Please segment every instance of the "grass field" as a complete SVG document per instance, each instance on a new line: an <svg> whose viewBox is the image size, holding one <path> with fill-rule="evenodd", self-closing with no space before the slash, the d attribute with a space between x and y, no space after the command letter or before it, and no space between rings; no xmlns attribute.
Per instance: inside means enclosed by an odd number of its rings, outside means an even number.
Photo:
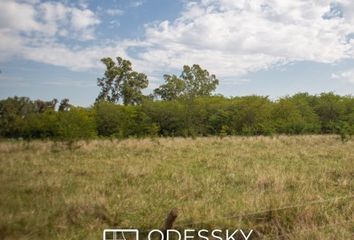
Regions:
<svg viewBox="0 0 354 240"><path fill-rule="evenodd" d="M98 140L76 143L69 148L66 144L47 141L22 142L18 141L1 141L0 149L0 239L101 239L103 229L109 227L139 228L143 229L158 228L162 226L166 215L173 207L179 210L176 227L211 228L232 228L255 229L261 239L353 239L354 231L354 140L344 144L335 136L280 136L278 137L240 137L183 139L179 138L158 139Z"/></svg>

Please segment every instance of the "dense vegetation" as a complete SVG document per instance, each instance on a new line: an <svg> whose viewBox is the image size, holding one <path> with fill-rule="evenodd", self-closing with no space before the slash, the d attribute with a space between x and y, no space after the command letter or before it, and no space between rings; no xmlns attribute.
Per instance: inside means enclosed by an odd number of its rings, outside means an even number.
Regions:
<svg viewBox="0 0 354 240"><path fill-rule="evenodd" d="M55 106L58 101L45 102L37 100L33 101L24 97L17 97L0 100L0 136L8 138L24 138L28 139L41 138L64 139L85 139L99 136L124 138L129 137L158 136L203 136L216 135L220 136L233 135L261 135L284 134L341 134L345 139L354 133L354 98L350 96L341 96L330 93L325 93L318 95L310 95L306 93L300 93L289 97L285 97L273 102L266 97L258 96L252 96L228 98L221 96L209 96L190 98L181 98L174 100L152 100L146 99L138 105L121 105L107 101L96 102L92 107L86 108L70 106L66 100L61 102L59 107Z"/></svg>
<svg viewBox="0 0 354 240"><path fill-rule="evenodd" d="M147 96L143 95L142 90L148 86L149 81L145 74L134 71L130 61L117 56L116 61L110 58L101 59L106 68L103 77L97 79L97 85L101 89L94 105L88 108L76 107L71 106L68 99L63 99L57 108L58 101L54 99L48 102L39 100L33 101L25 97L15 97L0 101L0 137L33 139L34 138L46 138L72 140L93 138L98 136L123 138L132 137L155 136L202 136L217 135L221 136L234 135L308 134L340 134L343 140L347 140L354 132L354 98L350 96L340 96L333 93L325 93L318 95L310 95L306 93L301 93L272 102L268 97L252 96L227 98L220 95L216 96L212 94L215 90L219 82L215 75L195 64L191 66L184 65L180 76L164 74L165 83L155 89L151 95Z"/></svg>

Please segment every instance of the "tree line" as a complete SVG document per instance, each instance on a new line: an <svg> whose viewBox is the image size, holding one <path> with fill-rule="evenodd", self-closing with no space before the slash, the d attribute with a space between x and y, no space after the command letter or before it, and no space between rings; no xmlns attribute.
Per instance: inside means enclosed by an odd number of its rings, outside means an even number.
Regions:
<svg viewBox="0 0 354 240"><path fill-rule="evenodd" d="M264 96L227 97L213 94L219 82L215 75L210 73L196 64L192 66L184 66L180 76L164 74L164 83L147 96L141 91L148 86L148 79L145 74L134 71L130 61L118 57L115 61L110 58L101 59L106 69L103 77L97 80L100 92L93 106L87 108L70 106L68 99L64 99L59 103L55 98L51 101L32 100L26 97L16 97L0 100L0 137L33 139L38 138L44 138L69 140L78 139L87 139L99 137L114 137L119 138L157 136L212 136L245 135L300 134L340 134L343 141L354 133L354 98L350 96L342 96L331 93L324 93L317 95L311 95L307 93L300 93L273 101Z"/></svg>

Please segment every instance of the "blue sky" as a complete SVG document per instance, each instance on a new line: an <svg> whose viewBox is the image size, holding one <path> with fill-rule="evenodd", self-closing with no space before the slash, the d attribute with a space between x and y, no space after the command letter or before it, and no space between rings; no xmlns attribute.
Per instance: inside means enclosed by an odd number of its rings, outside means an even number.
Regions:
<svg viewBox="0 0 354 240"><path fill-rule="evenodd" d="M99 58L121 56L131 60L135 69L149 75L150 85L144 92L149 93L163 81L162 75L166 73L179 74L183 65L196 63L216 74L221 82L216 92L229 96L257 94L275 98L305 91L314 94L331 91L340 94L354 94L354 0L323 0L319 1L293 0L200 0L193 1L179 0L104 0L57 1L23 0L1 0L0 5L1 12L0 19L0 99L15 95L26 96L36 99L69 98L72 104L87 106L93 103L100 89L96 86L96 78L102 76L104 70Z"/></svg>

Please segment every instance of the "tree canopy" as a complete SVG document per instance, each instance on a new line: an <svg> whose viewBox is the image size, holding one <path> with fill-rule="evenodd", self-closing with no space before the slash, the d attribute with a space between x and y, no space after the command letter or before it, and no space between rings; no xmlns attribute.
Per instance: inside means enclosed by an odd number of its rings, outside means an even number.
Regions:
<svg viewBox="0 0 354 240"><path fill-rule="evenodd" d="M106 66L104 77L97 79L97 84L101 89L96 101L100 101L103 100L115 103L121 100L124 105L133 105L137 104L141 102L143 98L142 90L148 86L148 80L145 74L133 71L131 62L120 57L116 57L117 63L113 59L109 58L110 57L101 59L102 63Z"/></svg>
<svg viewBox="0 0 354 240"><path fill-rule="evenodd" d="M339 134L343 139L347 139L350 135L354 134L354 96L340 96L333 93L325 93L318 95L311 95L302 93L281 98L275 101L263 96L248 96L227 98L222 96L211 96L197 97L193 99L193 107L190 107L190 102L182 98L169 101L144 101L139 105L124 105L105 101L101 101L89 108L83 108L72 106L61 110L57 109L48 100L46 108L38 107L38 103L46 101L31 100L27 98L17 97L0 100L0 137L23 138L55 138L64 139L91 138L97 136L126 138L124 137L163 136L190 136L261 135L284 134Z"/></svg>
<svg viewBox="0 0 354 240"><path fill-rule="evenodd" d="M169 136L252 135L291 134L339 134L343 141L354 134L354 96L342 96L331 93L323 93L319 95L311 95L307 93L300 93L273 101L263 96L225 97L221 95L212 96L219 82L215 75L210 73L196 64L189 66L185 65L180 76L164 74L165 83L154 90L154 94L158 99L143 95L142 90L148 86L148 80L145 74L133 71L131 62L118 56L115 61L110 58L102 58L102 62L106 67L103 77L96 81L101 90L93 107L85 108L76 107L70 104L68 99L63 99L57 109L58 100L54 99L50 101L32 100L26 97L17 97L0 100L0 137L23 138L43 138L66 139L91 138L98 136L107 137L118 137Z"/></svg>
<svg viewBox="0 0 354 240"><path fill-rule="evenodd" d="M179 78L175 75L164 75L165 84L163 84L158 88L154 89L154 94L159 97L163 100L174 100L183 96L193 98L195 97L210 96L211 94L216 88L219 82L214 74L209 74L208 70L202 69L199 65L195 64L191 67L187 65L183 66L183 70Z"/></svg>

